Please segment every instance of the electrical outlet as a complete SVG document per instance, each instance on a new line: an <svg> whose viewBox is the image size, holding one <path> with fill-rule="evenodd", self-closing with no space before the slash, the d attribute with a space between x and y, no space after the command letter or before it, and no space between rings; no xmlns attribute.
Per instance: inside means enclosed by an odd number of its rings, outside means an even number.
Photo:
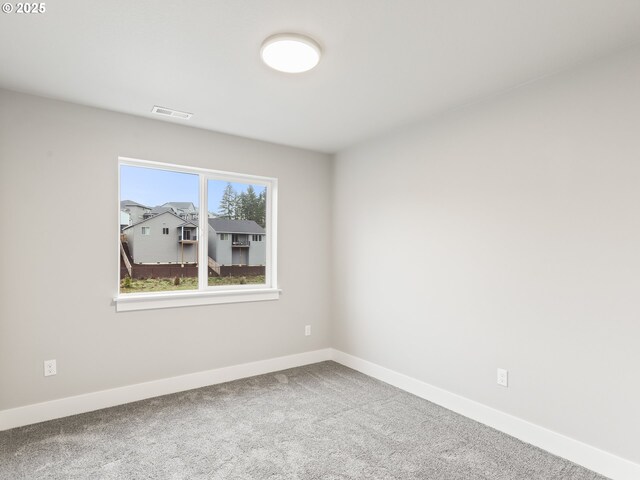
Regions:
<svg viewBox="0 0 640 480"><path fill-rule="evenodd" d="M48 360L44 361L44 376L49 376L56 375L57 373L57 368L56 361L55 359L53 360Z"/></svg>
<svg viewBox="0 0 640 480"><path fill-rule="evenodd" d="M311 325L306 325L305 328L305 336L310 336L311 334Z"/></svg>
<svg viewBox="0 0 640 480"><path fill-rule="evenodd" d="M497 384L505 387L508 387L508 371L505 369L498 368L497 371Z"/></svg>

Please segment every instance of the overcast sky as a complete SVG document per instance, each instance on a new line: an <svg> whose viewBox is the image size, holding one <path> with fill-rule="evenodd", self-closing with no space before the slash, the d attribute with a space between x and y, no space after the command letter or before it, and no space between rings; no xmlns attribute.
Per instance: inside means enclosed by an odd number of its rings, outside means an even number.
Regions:
<svg viewBox="0 0 640 480"><path fill-rule="evenodd" d="M161 205L167 202L193 202L197 208L199 201L199 186L198 175L161 170L153 168L138 167L126 165L121 165L120 178L121 182L120 189L120 200L132 200L150 207ZM208 182L208 212L218 212L220 199L228 182L224 181L213 180ZM239 183L232 183L234 190L238 193L245 192L249 184ZM266 187L254 185L257 194L261 193Z"/></svg>

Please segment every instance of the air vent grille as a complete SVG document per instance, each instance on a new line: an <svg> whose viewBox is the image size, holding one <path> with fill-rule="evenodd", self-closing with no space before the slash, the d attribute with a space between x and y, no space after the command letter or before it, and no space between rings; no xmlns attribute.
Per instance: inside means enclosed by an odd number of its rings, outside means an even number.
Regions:
<svg viewBox="0 0 640 480"><path fill-rule="evenodd" d="M179 118L188 119L191 117L191 114L180 112L173 112L173 115L171 115Z"/></svg>
<svg viewBox="0 0 640 480"><path fill-rule="evenodd" d="M192 114L190 113L178 111L164 107L154 106L151 112L160 115L187 120L191 118Z"/></svg>

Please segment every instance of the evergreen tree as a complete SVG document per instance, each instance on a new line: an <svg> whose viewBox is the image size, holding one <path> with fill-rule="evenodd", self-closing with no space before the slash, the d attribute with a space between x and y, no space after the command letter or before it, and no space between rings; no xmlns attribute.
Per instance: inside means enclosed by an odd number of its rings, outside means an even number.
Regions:
<svg viewBox="0 0 640 480"><path fill-rule="evenodd" d="M235 214L234 219L241 220L246 219L246 196L244 192L236 195L235 202Z"/></svg>
<svg viewBox="0 0 640 480"><path fill-rule="evenodd" d="M253 185L249 185L244 195L243 204L243 208L244 218L248 220L258 221L258 197L255 192Z"/></svg>
<svg viewBox="0 0 640 480"><path fill-rule="evenodd" d="M260 193L256 193L256 190L253 185L248 185L247 190L238 194L233 188L232 184L228 182L220 201L218 214L223 218L242 220L253 220L264 228L266 223L266 189L263 189Z"/></svg>
<svg viewBox="0 0 640 480"><path fill-rule="evenodd" d="M258 195L257 210L257 217L255 221L261 226L265 229L266 221L266 188Z"/></svg>
<svg viewBox="0 0 640 480"><path fill-rule="evenodd" d="M233 219L236 218L237 195L230 183L227 183L222 197L220 201L218 214L223 218Z"/></svg>

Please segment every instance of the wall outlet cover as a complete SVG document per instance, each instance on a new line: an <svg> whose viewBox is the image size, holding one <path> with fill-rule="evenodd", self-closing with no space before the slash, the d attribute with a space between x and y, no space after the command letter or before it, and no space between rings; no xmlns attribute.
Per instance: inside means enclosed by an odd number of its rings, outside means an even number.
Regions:
<svg viewBox="0 0 640 480"><path fill-rule="evenodd" d="M505 369L498 368L497 371L497 384L505 387L508 387L508 371Z"/></svg>
<svg viewBox="0 0 640 480"><path fill-rule="evenodd" d="M56 360L54 359L52 360L48 360L44 361L44 376L49 376L56 375L57 373L57 369Z"/></svg>

